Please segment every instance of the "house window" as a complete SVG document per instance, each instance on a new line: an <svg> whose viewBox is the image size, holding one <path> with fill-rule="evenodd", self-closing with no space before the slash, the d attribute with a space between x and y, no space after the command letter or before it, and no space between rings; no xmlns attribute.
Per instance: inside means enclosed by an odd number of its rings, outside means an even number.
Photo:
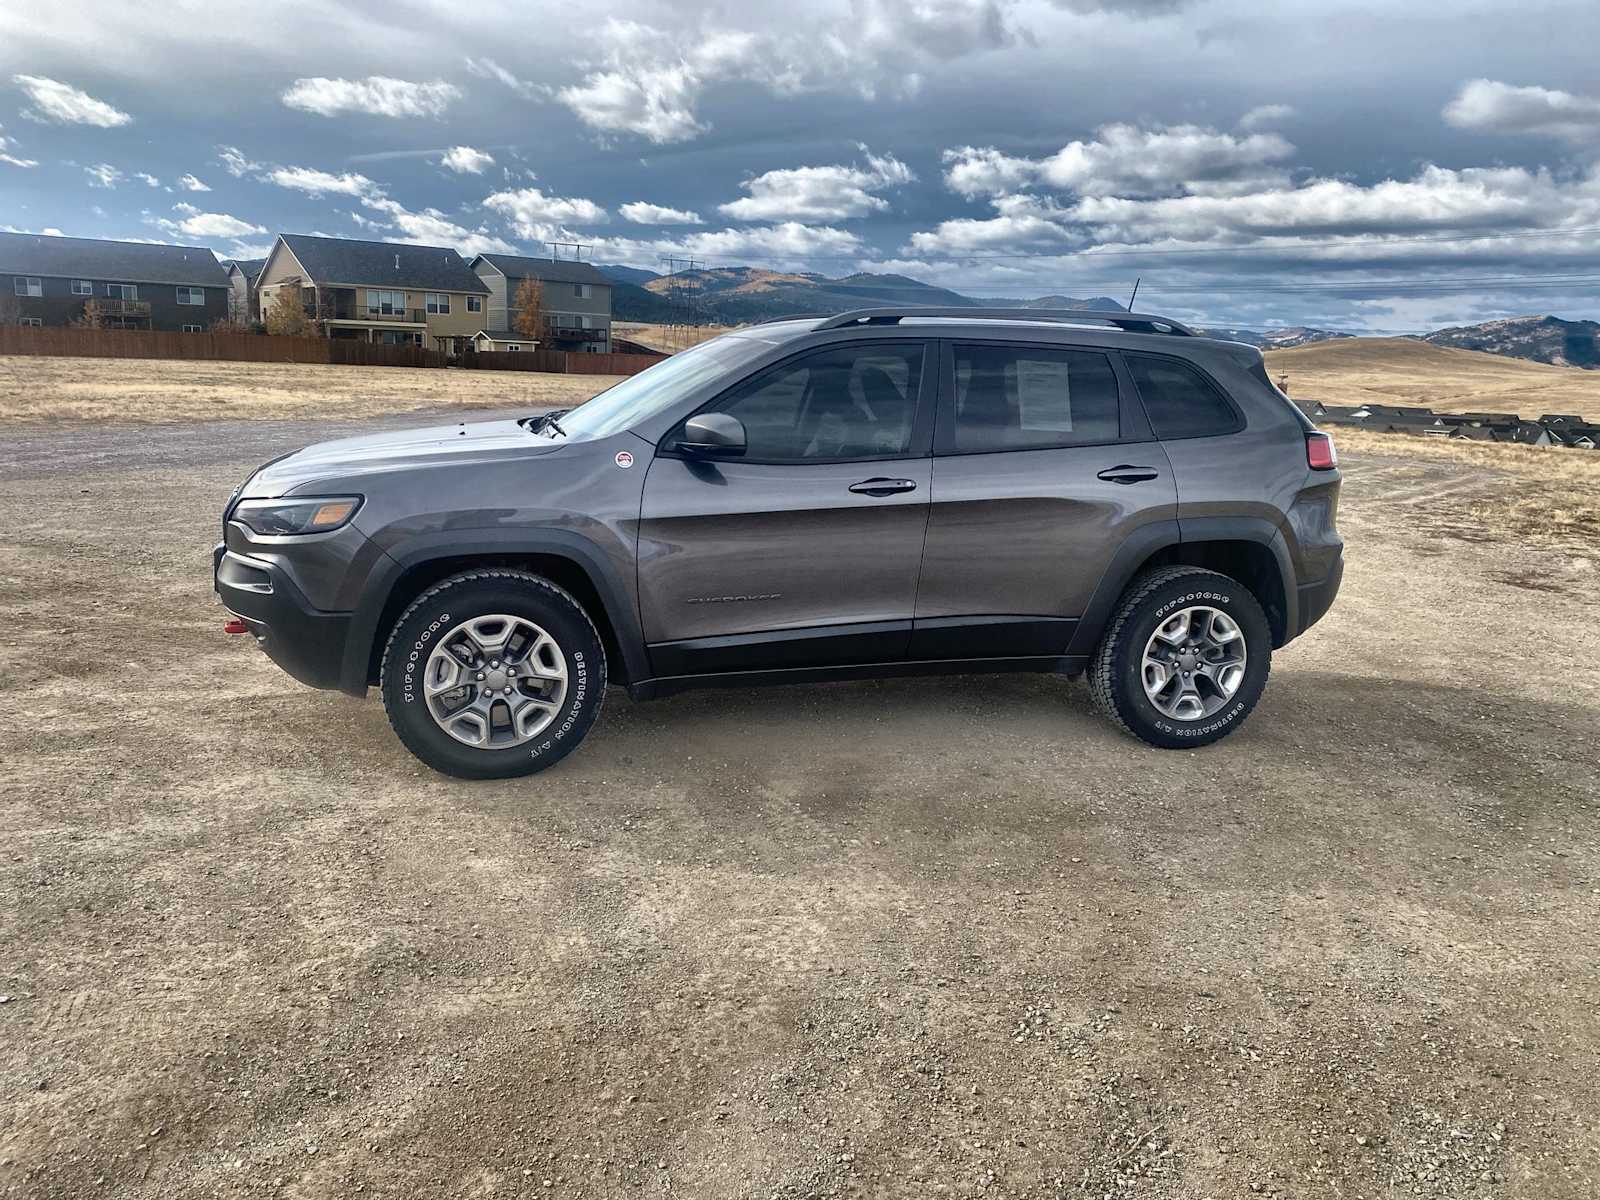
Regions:
<svg viewBox="0 0 1600 1200"><path fill-rule="evenodd" d="M183 324L181 328L183 333L199 333L203 332L202 326L198 324Z"/></svg>
<svg viewBox="0 0 1600 1200"><path fill-rule="evenodd" d="M482 311L483 306L482 297L475 295L468 295L466 298L466 310L471 313L478 313Z"/></svg>
<svg viewBox="0 0 1600 1200"><path fill-rule="evenodd" d="M514 352L520 352L522 348L520 344L512 343L506 345L507 351Z"/></svg>
<svg viewBox="0 0 1600 1200"><path fill-rule="evenodd" d="M37 328L42 327L42 322L41 318L35 317L24 317L19 319L20 325L24 327L32 327Z"/></svg>
<svg viewBox="0 0 1600 1200"><path fill-rule="evenodd" d="M585 283L574 284L575 297L579 299L588 299L592 298L592 285Z"/></svg>
<svg viewBox="0 0 1600 1200"><path fill-rule="evenodd" d="M433 293L426 293L425 298L426 313L437 315L447 315L451 312L450 298L449 294Z"/></svg>
<svg viewBox="0 0 1600 1200"><path fill-rule="evenodd" d="M405 316L405 292L395 291L367 289L367 309L369 316Z"/></svg>
<svg viewBox="0 0 1600 1200"><path fill-rule="evenodd" d="M76 296L93 296L93 283L89 280L73 280L71 284L71 293Z"/></svg>
<svg viewBox="0 0 1600 1200"><path fill-rule="evenodd" d="M180 305L195 306L203 306L205 302L204 290L198 287L180 286L176 288L177 303Z"/></svg>
<svg viewBox="0 0 1600 1200"><path fill-rule="evenodd" d="M42 296L42 279L33 277L14 277L14 292L16 296L37 298Z"/></svg>
<svg viewBox="0 0 1600 1200"><path fill-rule="evenodd" d="M119 299L126 301L137 301L137 286L133 284L107 283L106 288L106 298Z"/></svg>

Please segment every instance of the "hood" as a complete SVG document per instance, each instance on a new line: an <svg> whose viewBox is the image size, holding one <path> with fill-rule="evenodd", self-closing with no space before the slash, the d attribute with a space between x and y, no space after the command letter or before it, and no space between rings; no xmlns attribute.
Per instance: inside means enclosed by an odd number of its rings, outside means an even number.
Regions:
<svg viewBox="0 0 1600 1200"><path fill-rule="evenodd" d="M564 440L533 434L512 419L426 427L333 440L312 445L264 464L242 487L240 498L268 498L282 496L327 479L347 480L352 476L423 468L443 464L461 465L560 452Z"/></svg>

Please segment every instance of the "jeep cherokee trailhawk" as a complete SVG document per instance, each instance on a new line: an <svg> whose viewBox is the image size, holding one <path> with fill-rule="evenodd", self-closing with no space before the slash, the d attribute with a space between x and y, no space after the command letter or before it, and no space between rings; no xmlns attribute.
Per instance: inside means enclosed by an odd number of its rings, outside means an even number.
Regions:
<svg viewBox="0 0 1600 1200"><path fill-rule="evenodd" d="M304 683L360 696L376 684L400 740L428 765L460 777L500 777L541 770L574 749L595 722L608 683L641 699L692 686L1006 670L1086 673L1095 703L1120 727L1156 747L1201 746L1240 726L1263 692L1272 653L1324 615L1340 585L1343 545L1334 525L1340 480L1332 443L1271 385L1256 348L1202 337L1164 316L905 307L745 327L673 356L569 411L339 440L303 449L261 466L227 502L213 576L234 632L248 631L280 666Z"/></svg>

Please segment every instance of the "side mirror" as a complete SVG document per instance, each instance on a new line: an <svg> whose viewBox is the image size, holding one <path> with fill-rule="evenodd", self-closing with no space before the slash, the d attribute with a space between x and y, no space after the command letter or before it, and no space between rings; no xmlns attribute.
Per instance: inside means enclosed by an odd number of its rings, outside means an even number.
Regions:
<svg viewBox="0 0 1600 1200"><path fill-rule="evenodd" d="M747 442L745 429L741 421L729 414L712 412L699 414L688 419L677 443L677 447L688 454L737 456L745 454Z"/></svg>

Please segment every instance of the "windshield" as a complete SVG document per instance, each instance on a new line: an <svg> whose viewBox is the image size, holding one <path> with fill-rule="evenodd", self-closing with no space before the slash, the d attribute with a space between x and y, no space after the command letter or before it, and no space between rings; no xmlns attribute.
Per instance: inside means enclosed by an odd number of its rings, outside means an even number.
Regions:
<svg viewBox="0 0 1600 1200"><path fill-rule="evenodd" d="M559 418L561 429L572 439L597 439L620 432L671 406L702 385L722 375L741 362L749 360L770 349L770 342L740 337L719 337L678 353L617 384Z"/></svg>

